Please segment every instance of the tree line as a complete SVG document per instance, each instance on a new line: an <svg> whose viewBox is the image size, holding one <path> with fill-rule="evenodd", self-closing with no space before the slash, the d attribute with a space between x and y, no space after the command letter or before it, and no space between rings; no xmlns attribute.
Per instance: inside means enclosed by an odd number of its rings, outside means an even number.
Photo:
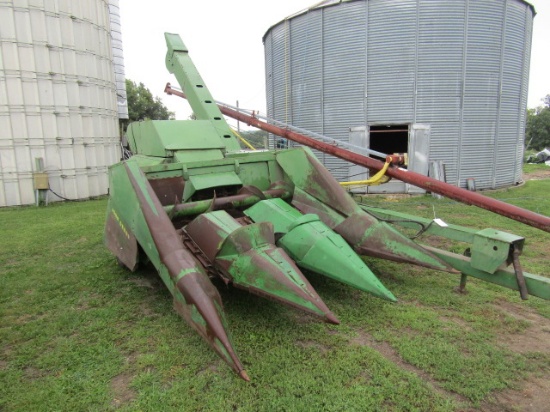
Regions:
<svg viewBox="0 0 550 412"><path fill-rule="evenodd" d="M542 150L546 148L550 148L550 94L542 99L544 105L532 109L528 109L526 127L526 147L537 150Z"/></svg>

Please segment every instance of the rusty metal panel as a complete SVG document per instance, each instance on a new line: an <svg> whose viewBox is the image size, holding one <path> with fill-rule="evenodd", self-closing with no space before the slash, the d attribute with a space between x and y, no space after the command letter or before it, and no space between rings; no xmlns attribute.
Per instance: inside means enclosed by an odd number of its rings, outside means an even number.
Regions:
<svg viewBox="0 0 550 412"><path fill-rule="evenodd" d="M183 177L179 176L177 177L164 178L154 179L150 179L149 182L155 193L163 206L171 205L176 203L176 199L181 202L183 196L183 192L185 184Z"/></svg>
<svg viewBox="0 0 550 412"><path fill-rule="evenodd" d="M108 248L129 270L133 271L136 269L138 262L138 246L136 238L134 234L131 230L121 219L115 210L111 210L107 218L105 229L105 241Z"/></svg>

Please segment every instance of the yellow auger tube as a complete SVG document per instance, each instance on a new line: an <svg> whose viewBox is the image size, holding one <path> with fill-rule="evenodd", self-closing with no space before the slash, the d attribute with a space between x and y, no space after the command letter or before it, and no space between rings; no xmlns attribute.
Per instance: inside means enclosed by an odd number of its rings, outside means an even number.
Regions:
<svg viewBox="0 0 550 412"><path fill-rule="evenodd" d="M256 148L252 146L249 142L240 135L235 129L231 128L232 131L246 146L252 150L257 150Z"/></svg>
<svg viewBox="0 0 550 412"><path fill-rule="evenodd" d="M377 172L374 176L369 179L360 181L340 182L340 186L345 186L366 185L375 185L387 182L389 180L382 181L389 166L391 162L386 162L381 170Z"/></svg>

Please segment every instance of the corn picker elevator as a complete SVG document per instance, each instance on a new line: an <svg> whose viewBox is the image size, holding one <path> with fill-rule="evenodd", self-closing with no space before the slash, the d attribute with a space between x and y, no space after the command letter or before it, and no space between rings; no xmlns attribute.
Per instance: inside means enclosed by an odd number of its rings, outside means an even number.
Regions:
<svg viewBox="0 0 550 412"><path fill-rule="evenodd" d="M231 341L220 295L210 279L217 278L223 282L314 315L333 324L340 323L305 277L310 272L320 274L388 301L397 301L360 257L370 256L462 275L461 286L469 275L519 291L525 299L530 294L550 300L550 279L522 272L519 260L524 241L521 237L490 229L479 231L451 225L437 225L428 220L357 204L307 147L278 150L244 151L190 59L187 48L178 35L166 33L167 50L166 67L176 77L195 114L196 120L135 122L128 126L127 137L132 156L109 168L110 192L105 231L105 244L123 266L134 271L140 263L152 262L173 297L175 309L241 378L249 379ZM422 227L424 232L470 243L470 257L459 255L417 244L387 222L392 220L405 226ZM253 125L255 120L243 119Z"/></svg>

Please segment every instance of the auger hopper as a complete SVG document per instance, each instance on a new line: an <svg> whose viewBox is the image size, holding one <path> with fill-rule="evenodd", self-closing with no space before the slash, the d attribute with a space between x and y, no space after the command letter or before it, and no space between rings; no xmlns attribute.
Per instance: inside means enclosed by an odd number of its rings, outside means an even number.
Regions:
<svg viewBox="0 0 550 412"><path fill-rule="evenodd" d="M210 279L217 278L227 284L305 312L331 323L339 322L308 281L307 275L313 271L390 302L397 300L358 255L367 255L453 273L469 273L467 268L437 250L429 250L409 239L384 221L373 217L374 213L357 204L307 148L266 151L243 151L188 55L188 51L177 34L165 34L168 49L166 60L167 69L175 75L191 104L196 120L178 121L146 121L129 124L127 137L132 156L110 168L110 194L105 232L106 245L122 264L133 271L139 263L151 262L173 296L175 309L242 379L249 380L231 342L220 296ZM500 276L500 264L486 268L482 258L476 270ZM549 286L543 281L528 277L532 290ZM522 238L497 239L512 242L519 251L523 243Z"/></svg>

